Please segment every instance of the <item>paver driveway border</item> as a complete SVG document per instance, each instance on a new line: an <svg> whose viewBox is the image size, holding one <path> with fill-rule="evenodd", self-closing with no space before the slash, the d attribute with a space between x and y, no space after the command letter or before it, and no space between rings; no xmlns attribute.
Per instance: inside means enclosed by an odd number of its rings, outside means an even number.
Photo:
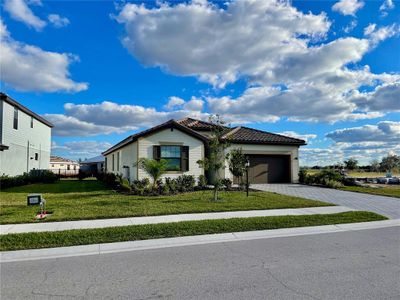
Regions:
<svg viewBox="0 0 400 300"><path fill-rule="evenodd" d="M282 194L327 202L333 203L339 205L349 207L357 210L370 211L380 214L392 219L400 219L400 199L398 198L353 192L339 190L327 188L312 186L297 184L252 184L251 187L255 189Z"/></svg>

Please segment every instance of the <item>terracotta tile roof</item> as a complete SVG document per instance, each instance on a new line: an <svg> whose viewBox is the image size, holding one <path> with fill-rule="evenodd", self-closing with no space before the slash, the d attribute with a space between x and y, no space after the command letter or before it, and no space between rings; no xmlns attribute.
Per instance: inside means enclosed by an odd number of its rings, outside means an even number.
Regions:
<svg viewBox="0 0 400 300"><path fill-rule="evenodd" d="M180 124L194 130L211 130L215 125L209 122L204 121L191 118L188 117L183 119L176 121Z"/></svg>
<svg viewBox="0 0 400 300"><path fill-rule="evenodd" d="M229 139L233 143L241 143L264 144L283 144L304 145L307 143L303 140L294 138L273 133L255 129L242 126L231 128L227 127L225 128L227 132L222 137ZM179 123L196 131L211 131L214 125L211 123L203 121L190 118L186 118L178 121Z"/></svg>
<svg viewBox="0 0 400 300"><path fill-rule="evenodd" d="M240 143L263 144L282 144L289 145L287 144L300 145L304 145L307 143L303 140L299 139L281 135L273 133L255 129L246 127L239 127L234 128L223 136L224 138L228 139L233 143Z"/></svg>
<svg viewBox="0 0 400 300"><path fill-rule="evenodd" d="M51 156L50 159L50 163L76 163L78 162L68 159L57 156Z"/></svg>

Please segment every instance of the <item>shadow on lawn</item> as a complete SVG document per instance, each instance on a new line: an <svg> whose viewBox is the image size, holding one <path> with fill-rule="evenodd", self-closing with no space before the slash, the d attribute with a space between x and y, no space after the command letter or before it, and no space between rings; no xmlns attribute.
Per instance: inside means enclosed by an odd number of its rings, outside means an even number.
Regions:
<svg viewBox="0 0 400 300"><path fill-rule="evenodd" d="M100 191L110 191L110 189L101 182L93 180L84 181L70 180L61 180L54 183L38 183L4 189L0 192L9 193L71 193L80 193Z"/></svg>

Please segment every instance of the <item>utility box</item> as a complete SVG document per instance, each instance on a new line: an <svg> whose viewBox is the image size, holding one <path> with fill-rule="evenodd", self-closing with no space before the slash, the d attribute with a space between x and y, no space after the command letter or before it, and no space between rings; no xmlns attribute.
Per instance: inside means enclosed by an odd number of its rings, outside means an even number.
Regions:
<svg viewBox="0 0 400 300"><path fill-rule="evenodd" d="M42 195L40 194L29 194L27 197L27 205L39 205L41 203L42 199Z"/></svg>

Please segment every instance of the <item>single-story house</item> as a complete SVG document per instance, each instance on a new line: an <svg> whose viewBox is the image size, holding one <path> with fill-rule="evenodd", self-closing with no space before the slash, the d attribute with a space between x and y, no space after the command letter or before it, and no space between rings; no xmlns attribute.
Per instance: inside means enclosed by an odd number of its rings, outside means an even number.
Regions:
<svg viewBox="0 0 400 300"><path fill-rule="evenodd" d="M171 120L128 137L102 153L105 157L105 171L120 174L131 181L149 176L135 164L142 158L164 159L169 162L170 170L163 176L173 178L183 174L194 175L197 179L198 175L206 175L203 168L198 165L197 161L205 158L209 150L209 142L213 127L212 123L190 118L179 120ZM275 183L298 182L298 174L299 168L298 151L299 147L307 143L303 140L241 126L232 128L227 128L222 138L229 140L229 147L226 152L234 148L241 148L248 158L250 163L249 170L249 183ZM219 176L226 178L234 179L227 166Z"/></svg>
<svg viewBox="0 0 400 300"><path fill-rule="evenodd" d="M101 155L95 157L93 157L80 162L80 168L82 172L89 174L96 175L96 174L104 172L104 165L105 157Z"/></svg>

